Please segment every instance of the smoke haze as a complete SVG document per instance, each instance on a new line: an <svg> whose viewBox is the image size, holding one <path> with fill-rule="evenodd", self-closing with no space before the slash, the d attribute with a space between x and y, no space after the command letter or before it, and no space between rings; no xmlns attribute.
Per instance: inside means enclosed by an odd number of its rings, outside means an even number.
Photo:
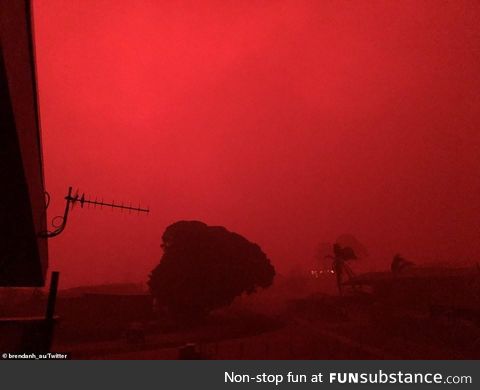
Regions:
<svg viewBox="0 0 480 390"><path fill-rule="evenodd" d="M38 78L47 190L53 195L48 218L63 213L63 197L70 185L100 199L151 206L148 216L100 210L74 209L65 232L49 242L51 269L62 271L62 286L144 280L161 258L161 236L167 225L182 219L194 219L226 227L261 245L280 273L313 261L318 242L331 241L344 232L354 234L369 250L368 266L386 268L396 251L414 260L464 262L477 260L480 249L480 174L480 5L473 1L439 2L431 1L373 2L313 1L206 1L198 2L34 0L34 14Z"/></svg>

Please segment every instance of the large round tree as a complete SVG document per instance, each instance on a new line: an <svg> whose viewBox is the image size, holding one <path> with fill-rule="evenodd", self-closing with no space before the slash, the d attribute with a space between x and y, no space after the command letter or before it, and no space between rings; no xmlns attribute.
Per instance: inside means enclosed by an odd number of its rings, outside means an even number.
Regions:
<svg viewBox="0 0 480 390"><path fill-rule="evenodd" d="M166 307L173 315L183 318L195 318L203 315L214 309L228 305L238 296L245 292L252 293L259 287L266 288L272 284L275 271L269 260L257 244L252 243L240 235L229 231L223 227L215 226L210 226L198 221L180 221L168 226L162 237L164 253L159 264L155 267L150 276L149 286L159 305Z"/></svg>

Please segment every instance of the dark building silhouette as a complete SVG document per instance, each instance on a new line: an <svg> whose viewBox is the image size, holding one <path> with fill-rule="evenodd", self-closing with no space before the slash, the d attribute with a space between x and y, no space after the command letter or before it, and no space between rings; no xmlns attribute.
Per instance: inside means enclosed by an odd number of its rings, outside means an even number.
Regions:
<svg viewBox="0 0 480 390"><path fill-rule="evenodd" d="M1 0L0 6L0 198L0 287L44 287L48 261L47 239L39 236L46 230L46 207L39 116L38 108L33 36L30 0ZM49 350L52 341L55 319L54 315L58 273L55 274L45 316L27 317L0 318L0 350L15 352L43 352Z"/></svg>
<svg viewBox="0 0 480 390"><path fill-rule="evenodd" d="M0 286L19 286L23 287L44 285L48 259L47 243L45 238L40 238L39 233L46 230L46 222L44 184L34 56L34 47L31 18L31 5L29 0L1 0L0 5L0 121L0 181L1 185L0 198Z"/></svg>

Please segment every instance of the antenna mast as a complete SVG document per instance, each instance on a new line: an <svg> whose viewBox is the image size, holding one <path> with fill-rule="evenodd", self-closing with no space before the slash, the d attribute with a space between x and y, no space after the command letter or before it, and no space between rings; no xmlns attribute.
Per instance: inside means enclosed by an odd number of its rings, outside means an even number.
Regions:
<svg viewBox="0 0 480 390"><path fill-rule="evenodd" d="M97 200L97 198L94 200L85 197L84 193L80 196L77 189L76 195L72 195L72 187L69 187L68 192L64 199L66 200L65 208L63 216L57 216L53 218L51 223L54 228L54 230L39 233L39 236L45 238L52 238L62 233L66 226L68 219L69 212L73 209L76 204L79 203L82 209L86 203L89 208L92 204L95 209L98 205L101 209L104 207L109 207L113 210L115 209L126 210L130 213L133 211L139 213L149 213L149 208L142 208L139 203L138 207L131 206L131 202L128 206L123 203L117 205L113 199L111 203ZM46 208L49 206L49 197L48 195Z"/></svg>

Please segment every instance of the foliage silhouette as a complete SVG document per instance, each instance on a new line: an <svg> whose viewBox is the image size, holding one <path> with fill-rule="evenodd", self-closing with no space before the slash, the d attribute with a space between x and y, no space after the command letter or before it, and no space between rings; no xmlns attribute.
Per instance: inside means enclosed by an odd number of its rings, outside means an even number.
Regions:
<svg viewBox="0 0 480 390"><path fill-rule="evenodd" d="M350 267L347 264L348 261L361 259L368 256L368 251L365 246L358 241L352 234L342 234L336 239L335 243L332 244L325 242L320 243L317 248L316 259L322 262L326 259L332 259L333 261L331 267L336 277L337 285L340 294L343 294L343 285L345 276L348 278L352 278L354 274Z"/></svg>
<svg viewBox="0 0 480 390"><path fill-rule="evenodd" d="M396 274L408 269L412 268L414 265L414 263L404 258L399 254L396 254L393 258L391 265L391 271Z"/></svg>
<svg viewBox="0 0 480 390"><path fill-rule="evenodd" d="M183 319L192 319L200 317L217 308L229 305L235 298L245 292L249 294L254 292L259 287L266 288L272 284L275 273L274 267L258 245L250 242L240 235L229 231L223 227L215 226L210 226L198 221L180 221L168 226L162 237L164 253L159 264L155 267L150 276L149 287L159 306L165 307L175 317Z"/></svg>

